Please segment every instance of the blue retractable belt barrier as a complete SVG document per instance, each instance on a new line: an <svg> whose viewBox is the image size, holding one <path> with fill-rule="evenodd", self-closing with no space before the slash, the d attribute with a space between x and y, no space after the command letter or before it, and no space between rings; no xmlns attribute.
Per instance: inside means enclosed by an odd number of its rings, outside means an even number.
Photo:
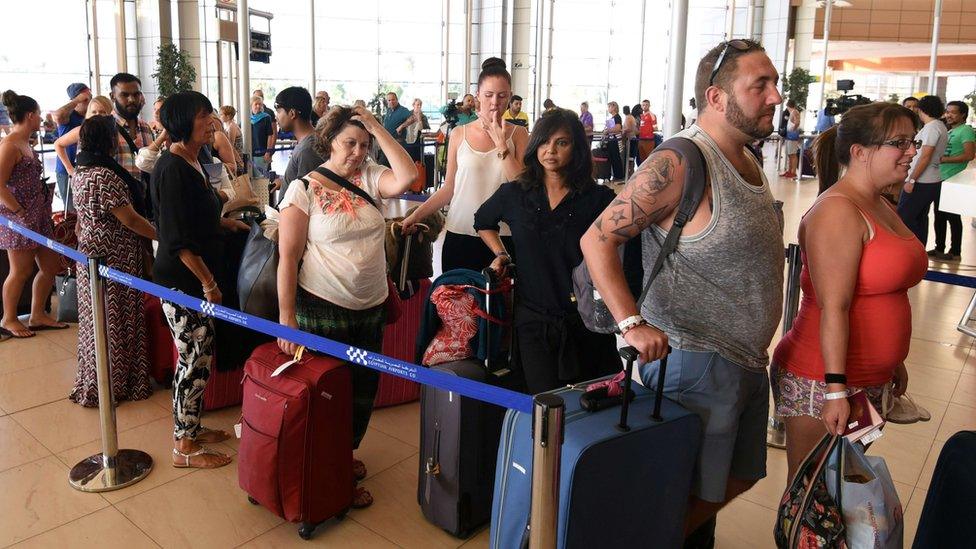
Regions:
<svg viewBox="0 0 976 549"><path fill-rule="evenodd" d="M926 280L943 283L951 285L962 286L972 288L976 288L976 278L947 272L929 270L926 274L924 278Z"/></svg>
<svg viewBox="0 0 976 549"><path fill-rule="evenodd" d="M288 327L220 305L213 304L105 266L100 266L98 274L115 282L131 287L173 303L240 326L272 336L294 342L328 355L426 385L526 413L532 413L532 396L440 372ZM88 258L80 252L24 227L1 215L0 223L20 234L78 262L87 263Z"/></svg>

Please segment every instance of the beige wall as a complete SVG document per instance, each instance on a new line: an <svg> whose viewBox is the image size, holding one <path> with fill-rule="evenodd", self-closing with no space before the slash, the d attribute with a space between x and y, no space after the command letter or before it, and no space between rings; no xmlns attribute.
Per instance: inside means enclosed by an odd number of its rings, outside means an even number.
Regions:
<svg viewBox="0 0 976 549"><path fill-rule="evenodd" d="M830 40L868 41L927 42L931 41L935 0L854 0L853 7L833 9L830 33ZM943 0L942 20L939 43L976 43L976 0ZM823 37L824 9L817 9L814 35L817 40Z"/></svg>

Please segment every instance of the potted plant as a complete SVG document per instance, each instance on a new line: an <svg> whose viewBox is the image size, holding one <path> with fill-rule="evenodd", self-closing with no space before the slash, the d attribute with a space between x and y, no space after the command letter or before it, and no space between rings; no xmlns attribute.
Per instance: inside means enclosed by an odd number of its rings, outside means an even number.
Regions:
<svg viewBox="0 0 976 549"><path fill-rule="evenodd" d="M159 45L156 63L156 72L151 75L156 81L158 93L163 96L169 96L175 93L192 89L196 78L196 71L191 63L187 52L179 49L172 43Z"/></svg>
<svg viewBox="0 0 976 549"><path fill-rule="evenodd" d="M817 80L805 68L795 67L784 81L783 86L783 93L788 99L792 99L801 110L805 110L806 108L809 91L809 84Z"/></svg>

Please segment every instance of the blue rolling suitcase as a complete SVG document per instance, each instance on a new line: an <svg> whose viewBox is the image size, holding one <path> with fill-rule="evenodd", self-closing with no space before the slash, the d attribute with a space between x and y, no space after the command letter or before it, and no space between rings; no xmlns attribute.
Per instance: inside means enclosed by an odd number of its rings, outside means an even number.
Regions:
<svg viewBox="0 0 976 549"><path fill-rule="evenodd" d="M701 419L674 402L662 397L665 361L661 364L657 395L639 386L634 387L632 401L593 412L583 409L580 397L584 395L585 385L558 389L549 393L561 396L565 403L565 430L560 469L558 548L629 547L649 547L669 548L682 547L684 522L701 435ZM513 549L527 543L531 491L532 457L531 414L509 410L505 419L498 456L489 546L493 549ZM637 355L631 347L620 351L627 360L627 376L624 382L624 395L630 392L630 375ZM618 429L618 425L629 426L626 430Z"/></svg>

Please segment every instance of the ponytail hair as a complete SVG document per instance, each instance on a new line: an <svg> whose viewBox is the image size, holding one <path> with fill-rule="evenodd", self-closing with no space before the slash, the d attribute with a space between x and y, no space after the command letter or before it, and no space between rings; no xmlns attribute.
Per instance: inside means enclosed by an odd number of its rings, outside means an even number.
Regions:
<svg viewBox="0 0 976 549"><path fill-rule="evenodd" d="M478 78L478 82L479 88L485 78L494 77L500 77L505 79L510 86L512 81L510 73L507 70L505 61L497 57L490 57L482 62L482 69Z"/></svg>
<svg viewBox="0 0 976 549"><path fill-rule="evenodd" d="M6 90L2 95L2 104L7 107L10 119L16 124L22 122L27 115L39 111L39 104L33 98L23 95L19 95L15 92L11 90Z"/></svg>
<svg viewBox="0 0 976 549"><path fill-rule="evenodd" d="M821 133L814 145L815 165L819 183L819 193L823 193L836 183L840 176L841 168L849 165L851 157L850 151L853 144L867 147L879 145L901 119L908 120L914 129L920 127L919 118L914 112L900 105L886 102L876 102L870 104L853 107L843 115L840 123Z"/></svg>
<svg viewBox="0 0 976 549"><path fill-rule="evenodd" d="M835 184L839 178L840 166L836 152L837 124L824 131L818 136L813 146L815 170L819 181L819 188L818 195L823 193Z"/></svg>

